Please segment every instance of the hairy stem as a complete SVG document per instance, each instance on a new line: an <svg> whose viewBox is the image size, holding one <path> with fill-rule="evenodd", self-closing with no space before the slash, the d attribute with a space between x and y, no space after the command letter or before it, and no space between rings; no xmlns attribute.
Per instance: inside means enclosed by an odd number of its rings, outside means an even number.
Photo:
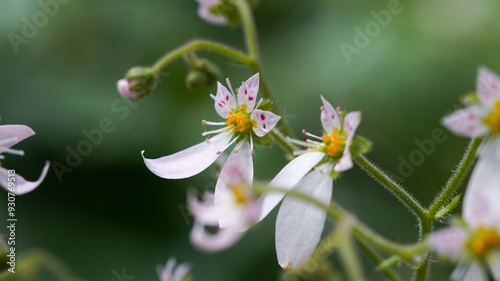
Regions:
<svg viewBox="0 0 500 281"><path fill-rule="evenodd" d="M427 215L429 219L433 220L438 211L449 201L457 189L460 185L463 179L468 172L470 168L473 163L478 149L483 139L479 138L470 141L466 151L462 159L458 165L458 167L441 192L436 198L428 210L428 214Z"/></svg>
<svg viewBox="0 0 500 281"><path fill-rule="evenodd" d="M348 220L344 220L337 225L336 235L338 235L339 245L339 250L342 262L343 263L349 277L349 280L356 281L361 281L366 280L363 275L362 267L361 266L355 249L352 243L350 222Z"/></svg>
<svg viewBox="0 0 500 281"><path fill-rule="evenodd" d="M357 241L361 248L363 250L376 266L380 264L383 260L382 257L371 248L365 241L358 239ZM385 276L388 280L395 281L402 281L402 280L394 271L389 268L382 268L384 269L380 269L380 270Z"/></svg>

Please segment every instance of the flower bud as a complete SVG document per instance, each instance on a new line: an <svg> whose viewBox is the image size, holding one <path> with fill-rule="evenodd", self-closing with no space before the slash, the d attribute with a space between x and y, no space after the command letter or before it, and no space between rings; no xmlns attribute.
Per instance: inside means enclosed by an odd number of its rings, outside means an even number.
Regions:
<svg viewBox="0 0 500 281"><path fill-rule="evenodd" d="M146 97L153 91L156 86L156 78L155 74L152 69L143 67L134 67L128 71L125 78L118 81L117 85L118 93L125 98L132 100L138 100Z"/></svg>
<svg viewBox="0 0 500 281"><path fill-rule="evenodd" d="M210 86L214 84L219 80L220 80L221 74L217 66L206 59L199 59L189 64L190 71L186 77L186 86L191 90L196 90L204 88Z"/></svg>

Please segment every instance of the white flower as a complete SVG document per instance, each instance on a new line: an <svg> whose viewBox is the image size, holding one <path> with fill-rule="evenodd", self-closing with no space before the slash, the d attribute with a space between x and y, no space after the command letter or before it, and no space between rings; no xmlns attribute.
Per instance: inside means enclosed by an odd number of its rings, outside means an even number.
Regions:
<svg viewBox="0 0 500 281"><path fill-rule="evenodd" d="M349 149L361 118L361 112L351 112L346 115L342 123L341 117L330 103L322 97L323 104L321 111L321 120L325 134L320 137L304 132L308 136L320 141L310 140L306 142L290 140L309 149L297 153L301 155L285 166L268 185L288 190L292 188L297 191L308 195L318 200L326 205L330 205L333 183L332 172L336 173L348 170L353 166L351 155ZM276 225L276 246L279 264L285 269L298 266L306 260L313 252L320 239L326 216L325 211L312 204L288 195L283 202L278 214ZM263 194L260 200L262 205L259 220L263 219L281 200L286 195L282 193L270 193ZM308 172L320 162L325 162L310 173Z"/></svg>
<svg viewBox="0 0 500 281"><path fill-rule="evenodd" d="M458 266L451 276L452 280L475 281L500 280L500 207L498 203L500 196L500 180L489 181L491 175L498 166L493 166L488 162L496 157L491 153L485 153L481 161L472 174L464 199L462 215L466 225L449 227L430 234L427 239L427 243L437 252L460 261Z"/></svg>
<svg viewBox="0 0 500 281"><path fill-rule="evenodd" d="M27 126L23 125L0 125L0 159L4 159L3 153L8 153L23 156L24 152L20 150L11 149L11 147L21 141L35 134L33 130ZM22 195L30 192L39 186L44 179L50 166L50 162L47 162L44 167L40 176L37 181L31 182L26 180L16 172L15 175L15 190L10 190L9 185L9 175L8 170L0 166L0 186L12 193L16 195Z"/></svg>
<svg viewBox="0 0 500 281"><path fill-rule="evenodd" d="M218 134L213 137L201 143L171 155L162 157L157 159L149 159L144 157L144 151L142 151L143 158L146 165L153 173L160 177L168 179L178 179L190 177L199 173L204 170L214 162L224 150L237 141L249 143L251 145L243 147L253 153L253 134L257 137L262 137L272 130L280 119L280 117L271 112L257 109L262 101L262 99L256 106L256 99L259 87L259 75L257 73L244 82L238 91L237 100L234 94L229 92L222 84L218 83L217 92L216 96L210 95L215 101L215 109L220 116L227 120L224 122L211 122L203 120L202 123L208 125L221 125L226 126L221 129L205 132L202 135ZM227 80L229 87L232 88L228 80Z"/></svg>
<svg viewBox="0 0 500 281"><path fill-rule="evenodd" d="M188 206L195 220L193 228L191 232L190 239L193 245L200 250L207 252L215 252L223 250L231 246L241 239L245 230L252 226L256 221L259 210L259 206L252 188L253 169L251 153L246 142L240 142L237 147L238 152L231 154L224 165L217 183L215 194L206 191L204 201L200 202L194 193L188 193ZM205 227L215 227L219 230L214 234L206 231Z"/></svg>
<svg viewBox="0 0 500 281"><path fill-rule="evenodd" d="M184 281L188 274L191 269L190 265L186 264L187 263L180 264L174 269L176 263L176 259L174 258L170 258L164 268L161 264L157 267L157 271L159 276L159 280L162 281Z"/></svg>

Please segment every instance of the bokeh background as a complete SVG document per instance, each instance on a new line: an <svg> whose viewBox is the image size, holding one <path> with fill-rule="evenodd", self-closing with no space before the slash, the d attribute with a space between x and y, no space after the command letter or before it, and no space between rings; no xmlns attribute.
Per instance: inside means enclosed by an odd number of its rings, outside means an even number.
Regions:
<svg viewBox="0 0 500 281"><path fill-rule="evenodd" d="M115 84L131 66L152 64L166 52L193 38L211 38L239 48L244 47L241 29L211 26L196 16L196 1L179 0L121 1L69 0L16 51L9 39L11 32L21 36L25 17L29 22L42 9L38 1L2 0L0 4L0 114L2 124L27 124L38 134L15 147L25 151L25 157L10 155L1 163L31 180L37 179L45 160L66 165L67 153L86 138L82 132L98 129L101 120L110 119L113 127L81 162L59 178L52 168L44 183L34 192L17 198L17 254L34 249L45 249L60 258L78 276L87 280L111 280L123 269L137 280L157 280L155 267L174 255L178 261L192 263L195 280L277 280L282 272L276 261L273 235L276 212L250 230L241 242L229 250L213 255L199 253L190 246L188 239L191 223L184 206L187 188L209 189L215 186L214 168L186 180L164 180L147 171L139 152L145 149L149 158L167 155L202 141L200 119L218 120L209 95L216 87L195 91L187 90L184 82L186 71L183 61L175 61L162 74L162 80L154 95L131 106L120 100ZM500 73L499 2L492 0L423 0L399 2L401 10L348 62L339 45L344 42L354 46L355 28L364 29L374 18L370 11L386 10L390 1L262 1L255 12L264 66L279 103L297 134L304 128L311 132L320 132L319 109L321 95L347 110L362 110L363 120L358 132L375 143L368 157L398 178L425 205L430 203L463 153L467 140L446 133L446 141L438 144L412 172L401 174L397 169L418 147L415 140L430 139L442 116L457 107L459 95L474 90L477 68L483 64ZM334 184L334 196L344 206L377 231L398 242L414 242L417 237L417 222L395 199L356 167ZM277 146L254 155L256 178L269 181L287 162ZM199 51L199 56L211 58L236 85L251 75L249 69L217 55ZM453 266L445 263L432 267L432 280L445 280ZM383 280L368 261L364 271L371 280ZM5 224L7 210L0 210L0 220ZM37 280L56 280L46 273ZM0 202L7 202L6 192L0 192ZM409 272L402 269L406 280Z"/></svg>

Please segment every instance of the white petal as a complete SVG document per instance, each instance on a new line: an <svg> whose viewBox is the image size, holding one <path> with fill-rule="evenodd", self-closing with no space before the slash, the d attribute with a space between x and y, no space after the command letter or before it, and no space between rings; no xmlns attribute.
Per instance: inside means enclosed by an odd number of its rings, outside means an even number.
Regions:
<svg viewBox="0 0 500 281"><path fill-rule="evenodd" d="M483 150L473 171L466 190L463 203L462 214L466 222L473 227L476 227L480 224L484 224L496 226L500 228L500 204L498 204L498 198L500 198L500 174L498 169L500 161L499 152L500 154L500 138L489 138L484 144Z"/></svg>
<svg viewBox="0 0 500 281"><path fill-rule="evenodd" d="M334 128L342 129L341 128L341 121L339 115L332 105L325 99L324 99L322 95L321 97L323 104L324 109L321 112L321 119L322 125L324 129L327 133L332 133Z"/></svg>
<svg viewBox="0 0 500 281"><path fill-rule="evenodd" d="M35 134L35 133L30 127L23 125L0 125L0 154L12 146L25 139Z"/></svg>
<svg viewBox="0 0 500 281"><path fill-rule="evenodd" d="M205 252L212 253L220 251L228 248L240 240L244 233L234 228L229 228L221 229L215 234L210 233L205 230L204 226L195 222L192 230L190 234L190 240L193 245L198 249Z"/></svg>
<svg viewBox="0 0 500 281"><path fill-rule="evenodd" d="M256 109L251 114L251 120L255 120L257 124L257 128L253 128L254 131L257 136L262 137L272 130L276 125L279 121L281 117L269 111L265 111Z"/></svg>
<svg viewBox="0 0 500 281"><path fill-rule="evenodd" d="M246 112L248 113L252 111L254 109L259 88L259 73L256 73L242 84L238 91L238 102L240 106L244 104L248 107L247 108Z"/></svg>
<svg viewBox="0 0 500 281"><path fill-rule="evenodd" d="M226 87L224 86L219 82L217 82L217 90L216 99L217 99L214 104L215 108L215 109L219 115L223 118L227 118L230 114L230 109L232 109L236 110L236 103L232 94L228 91Z"/></svg>
<svg viewBox="0 0 500 281"><path fill-rule="evenodd" d="M287 164L275 177L267 186L280 188L288 190L294 186L323 158L325 154L321 152L313 151L315 152L308 152L296 158ZM270 192L262 195L259 199L261 206L261 210L259 218L259 221L266 217L285 195L283 192Z"/></svg>
<svg viewBox="0 0 500 281"><path fill-rule="evenodd" d="M488 281L480 265L476 262L474 262L467 264L468 265L459 266L454 270L451 276L451 280L456 281Z"/></svg>
<svg viewBox="0 0 500 281"><path fill-rule="evenodd" d="M361 112L351 112L346 115L344 121L344 125L343 130L347 132L348 136L345 146L342 158L339 161L334 167L334 171L338 172L345 171L352 168L353 164L351 155L349 150L352 143L353 138L355 135L356 130L360 123L361 119Z"/></svg>
<svg viewBox="0 0 500 281"><path fill-rule="evenodd" d="M428 235L426 242L437 252L455 259L459 259L463 255L464 251L464 243L466 240L468 235L466 231L462 228L456 226L452 226L434 232Z"/></svg>
<svg viewBox="0 0 500 281"><path fill-rule="evenodd" d="M236 152L231 153L223 167L216 185L215 192L215 205L225 205L234 202L234 196L229 186L242 182L247 187L251 189L253 177L253 161L248 142L242 140L235 148ZM240 218L242 214L238 212L232 212L234 213L225 214L219 218L219 227L224 228L229 227L239 216Z"/></svg>
<svg viewBox="0 0 500 281"><path fill-rule="evenodd" d="M286 268L299 266L311 256L320 240L323 229L326 216L326 211L310 203L292 196L287 196L282 205L278 214L276 225L276 246L278 261L281 267ZM315 169L298 183L294 190L298 192L304 193L328 206L331 200L333 179L329 175L329 173L324 173L319 169Z"/></svg>
<svg viewBox="0 0 500 281"><path fill-rule="evenodd" d="M495 279L496 280L500 280L500 251L495 252L492 256L488 257L488 264L492 274Z"/></svg>
<svg viewBox="0 0 500 281"><path fill-rule="evenodd" d="M22 195L30 192L37 188L42 182L45 178L47 174L48 170L50 166L50 162L47 161L38 179L34 182L28 181L18 174L15 174L15 191L10 191L8 184L8 170L4 168L0 167L0 186L7 190L11 193L17 195Z"/></svg>
<svg viewBox="0 0 500 281"><path fill-rule="evenodd" d="M189 265L185 263L178 265L174 273L172 281L183 281L184 279L191 269L190 265Z"/></svg>
<svg viewBox="0 0 500 281"><path fill-rule="evenodd" d="M477 94L481 104L488 106L492 104L495 100L500 99L500 78L494 72L483 66L478 70L477 83Z"/></svg>
<svg viewBox="0 0 500 281"><path fill-rule="evenodd" d="M209 166L219 157L220 153L226 146L230 140L229 136L222 138L227 132L224 132L211 138L209 142L204 142L181 151L174 154L155 159L149 159L144 157L144 151L141 152L144 161L148 169L155 174L160 177L168 179L180 179L190 177L199 173L206 169Z"/></svg>
<svg viewBox="0 0 500 281"><path fill-rule="evenodd" d="M483 136L490 130L482 122L483 117L488 113L484 108L477 106L469 106L469 107L462 109L457 110L449 115L445 116L441 121L442 125L448 128L452 132L457 135L467 137L478 137Z"/></svg>

